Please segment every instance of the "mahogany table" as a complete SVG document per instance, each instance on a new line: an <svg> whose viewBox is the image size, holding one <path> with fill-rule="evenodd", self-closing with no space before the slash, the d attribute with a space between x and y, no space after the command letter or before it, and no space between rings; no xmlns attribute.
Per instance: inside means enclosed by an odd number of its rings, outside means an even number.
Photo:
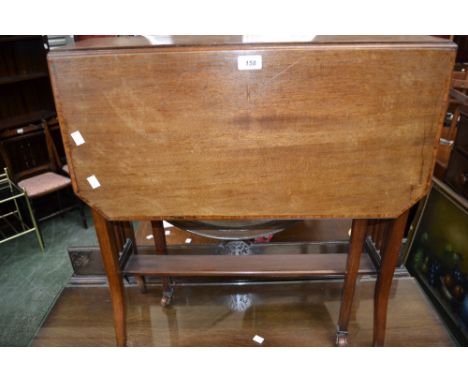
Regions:
<svg viewBox="0 0 468 382"><path fill-rule="evenodd" d="M74 192L91 207L112 297L117 344L126 345L125 310L122 276L135 275L144 291L144 276L239 276L292 277L334 273L332 267L317 269L318 264L308 255L283 255L236 257L207 255L155 256L138 255L132 244L131 220L152 220L157 253L165 254L163 219L284 219L353 218L352 232L336 343L345 344L360 256L370 219L386 219L391 222L381 235L383 258L376 285L374 319L374 345L384 345L388 297L408 211L428 191L445 110L456 46L449 41L423 36L319 36L291 42L260 42L249 36L157 36L89 40L51 52L48 58L54 94Z"/></svg>

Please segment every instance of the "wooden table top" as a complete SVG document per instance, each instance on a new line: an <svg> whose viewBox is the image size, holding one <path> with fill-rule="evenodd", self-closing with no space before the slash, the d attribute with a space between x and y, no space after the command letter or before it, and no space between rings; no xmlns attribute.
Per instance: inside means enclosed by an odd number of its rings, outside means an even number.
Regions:
<svg viewBox="0 0 468 382"><path fill-rule="evenodd" d="M219 43L208 43L216 37L205 37L205 43L197 45L187 37L181 36L168 46L157 49L143 38L108 39L104 42L92 41L51 53L48 58L57 109L75 193L111 220L287 218L390 218L398 216L425 195L429 187L445 110L455 55L454 44L440 39L418 36L317 38L316 42L239 44L242 38L221 36ZM80 131L85 143L77 146L70 134ZM87 180L94 175L100 184L95 189ZM252 62L255 70L242 70Z"/></svg>

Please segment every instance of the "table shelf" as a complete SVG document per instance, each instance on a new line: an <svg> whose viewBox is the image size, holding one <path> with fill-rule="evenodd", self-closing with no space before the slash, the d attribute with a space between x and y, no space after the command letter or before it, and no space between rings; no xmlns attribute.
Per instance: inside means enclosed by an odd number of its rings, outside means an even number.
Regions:
<svg viewBox="0 0 468 382"><path fill-rule="evenodd" d="M253 277L257 276L270 277L299 277L344 275L346 267L346 256L338 253L334 254L299 254L231 256L230 255L131 255L122 272L128 275L161 276L198 276L202 277L215 276L238 277ZM375 274L375 269L370 261L364 261L359 271L360 275Z"/></svg>

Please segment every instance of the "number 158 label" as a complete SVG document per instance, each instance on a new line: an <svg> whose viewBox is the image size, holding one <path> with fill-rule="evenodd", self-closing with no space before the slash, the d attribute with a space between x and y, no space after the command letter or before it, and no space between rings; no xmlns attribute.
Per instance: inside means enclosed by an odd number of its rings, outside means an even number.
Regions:
<svg viewBox="0 0 468 382"><path fill-rule="evenodd" d="M238 70L261 70L262 68L262 56L260 55L246 55L244 56L238 56Z"/></svg>

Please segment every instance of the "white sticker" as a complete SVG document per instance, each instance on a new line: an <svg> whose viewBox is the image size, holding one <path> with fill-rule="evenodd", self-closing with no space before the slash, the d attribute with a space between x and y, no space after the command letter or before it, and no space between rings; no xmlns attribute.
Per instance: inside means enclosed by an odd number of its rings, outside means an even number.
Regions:
<svg viewBox="0 0 468 382"><path fill-rule="evenodd" d="M190 244L192 241L192 239L191 238L187 238L185 241L186 244Z"/></svg>
<svg viewBox="0 0 468 382"><path fill-rule="evenodd" d="M166 230L165 233L165 235L170 235L171 231L170 230Z"/></svg>
<svg viewBox="0 0 468 382"><path fill-rule="evenodd" d="M257 335L256 334L253 338L253 341L258 342L256 343L262 344L264 342L264 338Z"/></svg>
<svg viewBox="0 0 468 382"><path fill-rule="evenodd" d="M89 177L88 176L87 180L93 189L100 187L100 184L96 176L94 175L93 175Z"/></svg>
<svg viewBox="0 0 468 382"><path fill-rule="evenodd" d="M23 134L24 133L24 129L23 128L19 128L16 130L17 134Z"/></svg>
<svg viewBox="0 0 468 382"><path fill-rule="evenodd" d="M79 131L76 131L70 134L74 141L77 146L79 146L85 143L85 141L83 137Z"/></svg>
<svg viewBox="0 0 468 382"><path fill-rule="evenodd" d="M169 228L174 226L170 223L164 220L163 223L163 227L165 228Z"/></svg>
<svg viewBox="0 0 468 382"><path fill-rule="evenodd" d="M246 55L244 56L238 56L238 70L261 70L262 68L262 56L260 55Z"/></svg>
<svg viewBox="0 0 468 382"><path fill-rule="evenodd" d="M153 239L155 237L151 234L150 234L146 236L146 239L149 240Z"/></svg>

